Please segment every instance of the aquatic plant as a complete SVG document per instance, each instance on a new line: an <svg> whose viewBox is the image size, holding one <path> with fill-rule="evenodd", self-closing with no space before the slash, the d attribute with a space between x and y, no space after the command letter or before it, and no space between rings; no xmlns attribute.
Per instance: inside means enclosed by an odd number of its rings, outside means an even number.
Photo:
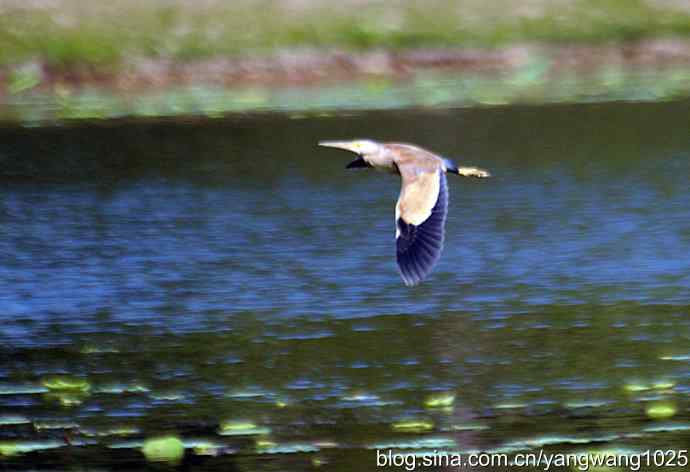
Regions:
<svg viewBox="0 0 690 472"><path fill-rule="evenodd" d="M163 436L148 439L145 441L141 450L147 460L157 462L179 463L184 455L184 444L177 436Z"/></svg>

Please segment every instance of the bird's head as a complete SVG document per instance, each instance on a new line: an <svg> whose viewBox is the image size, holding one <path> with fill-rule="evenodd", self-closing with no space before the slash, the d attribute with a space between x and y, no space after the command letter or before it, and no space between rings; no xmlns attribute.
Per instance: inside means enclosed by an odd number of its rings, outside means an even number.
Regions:
<svg viewBox="0 0 690 472"><path fill-rule="evenodd" d="M381 144L371 140L354 140L350 141L324 141L318 142L319 146L327 147L345 150L357 154L359 157L355 160L349 163L345 168L371 167L370 159L380 153L382 149L382 145Z"/></svg>

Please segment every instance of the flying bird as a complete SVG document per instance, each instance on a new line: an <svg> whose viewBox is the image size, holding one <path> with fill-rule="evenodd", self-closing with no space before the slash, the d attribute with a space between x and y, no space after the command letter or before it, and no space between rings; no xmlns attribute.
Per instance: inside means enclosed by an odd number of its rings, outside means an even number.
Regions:
<svg viewBox="0 0 690 472"><path fill-rule="evenodd" d="M444 241L444 228L447 214L448 196L446 176L447 172L467 177L487 178L491 175L485 170L474 167L458 167L450 160L414 145L401 143L380 143L370 140L356 140L352 141L320 141L318 145L357 153L358 158L348 164L346 169L370 167L401 175L401 190L395 209L396 237L396 256L400 274L404 283L408 286L416 285L426 278L440 257Z"/></svg>

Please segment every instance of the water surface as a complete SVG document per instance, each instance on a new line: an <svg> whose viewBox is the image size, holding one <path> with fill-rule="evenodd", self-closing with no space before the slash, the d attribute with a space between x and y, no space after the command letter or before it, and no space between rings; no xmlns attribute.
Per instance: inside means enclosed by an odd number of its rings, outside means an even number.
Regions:
<svg viewBox="0 0 690 472"><path fill-rule="evenodd" d="M177 435L186 447L183 464L228 470L374 469L376 447L411 453L432 449L452 451L557 451L679 449L690 441L690 165L689 102L362 113L301 119L269 114L214 120L88 124L52 128L0 130L0 450L7 468L144 467L143 442L161 435ZM362 137L415 142L467 164L489 168L496 178L481 181L449 177L450 206L444 255L427 283L412 289L404 287L395 268L393 210L399 184L393 175L344 171L349 155L315 147L317 140Z"/></svg>

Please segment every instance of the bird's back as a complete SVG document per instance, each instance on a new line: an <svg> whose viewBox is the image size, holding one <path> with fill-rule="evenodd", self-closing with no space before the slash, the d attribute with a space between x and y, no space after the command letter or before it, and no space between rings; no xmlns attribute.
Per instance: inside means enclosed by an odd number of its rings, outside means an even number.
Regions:
<svg viewBox="0 0 690 472"><path fill-rule="evenodd" d="M429 151L410 144L400 143L387 143L383 146L392 156L394 161L398 168L404 167L419 172L433 172L443 167L443 159Z"/></svg>

